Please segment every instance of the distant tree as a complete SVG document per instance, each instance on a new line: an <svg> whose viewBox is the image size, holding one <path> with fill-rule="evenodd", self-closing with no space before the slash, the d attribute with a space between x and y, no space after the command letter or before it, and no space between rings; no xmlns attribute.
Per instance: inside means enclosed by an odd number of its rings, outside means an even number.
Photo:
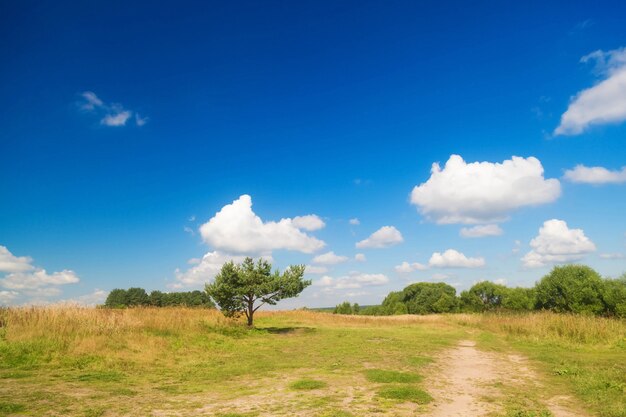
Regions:
<svg viewBox="0 0 626 417"><path fill-rule="evenodd" d="M422 282L409 285L402 292L403 302L406 306L408 313L413 314L445 313L458 311L458 301L456 297L456 290L450 285L443 283L430 283Z"/></svg>
<svg viewBox="0 0 626 417"><path fill-rule="evenodd" d="M105 306L111 308L119 308L128 306L128 302L127 291L123 289L113 289L109 294L105 302Z"/></svg>
<svg viewBox="0 0 626 417"><path fill-rule="evenodd" d="M605 314L609 316L626 317L626 273L616 279L607 279L603 281L602 297L605 307Z"/></svg>
<svg viewBox="0 0 626 417"><path fill-rule="evenodd" d="M333 311L333 314L358 315L359 314L360 308L358 304L357 303L351 304L347 301L346 301L342 303L338 305L337 305Z"/></svg>
<svg viewBox="0 0 626 417"><path fill-rule="evenodd" d="M408 312L406 304L404 302L404 295L402 291L398 291L396 292L390 292L385 298L382 303L380 310L380 315L396 315L407 314Z"/></svg>
<svg viewBox="0 0 626 417"><path fill-rule="evenodd" d="M473 285L469 290L462 292L460 297L463 310L478 312L490 311L501 308L508 290L505 286L488 281L483 281Z"/></svg>
<svg viewBox="0 0 626 417"><path fill-rule="evenodd" d="M150 293L149 298L149 303L151 306L158 307L162 307L163 305L164 297L164 293L160 291L155 290Z"/></svg>
<svg viewBox="0 0 626 417"><path fill-rule="evenodd" d="M144 306L149 304L149 296L143 288L134 287L127 289L127 306Z"/></svg>
<svg viewBox="0 0 626 417"><path fill-rule="evenodd" d="M235 264L231 261L223 265L214 282L206 285L205 291L219 306L225 316L230 317L245 314L248 326L252 326L254 313L265 304L274 305L282 299L298 296L312 281L303 279L305 269L304 265L291 266L281 275L278 270L272 273L272 265L261 258L256 264L251 258L247 258L240 264Z"/></svg>
<svg viewBox="0 0 626 417"><path fill-rule="evenodd" d="M605 305L603 301L604 283L599 274L590 267L582 265L567 265L565 266L557 266L536 285L537 307L558 312L569 312L591 314L600 314L605 311Z"/></svg>
<svg viewBox="0 0 626 417"><path fill-rule="evenodd" d="M536 293L534 288L514 287L516 288L507 288L504 294L504 297L501 304L504 309L516 311L529 311L535 309L536 299Z"/></svg>

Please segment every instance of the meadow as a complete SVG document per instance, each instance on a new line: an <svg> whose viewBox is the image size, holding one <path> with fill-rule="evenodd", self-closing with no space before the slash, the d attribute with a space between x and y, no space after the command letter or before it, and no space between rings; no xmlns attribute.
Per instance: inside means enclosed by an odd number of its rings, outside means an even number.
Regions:
<svg viewBox="0 0 626 417"><path fill-rule="evenodd" d="M493 416L525 417L558 415L564 409L553 400L564 401L571 415L626 416L626 324L624 320L548 313L496 314L407 315L382 317L337 315L304 310L259 313L251 330L240 321L227 319L215 310L184 308L93 309L66 306L0 309L0 415L11 416L239 416L290 415L323 417L437 415L446 399L449 382L444 376L454 375L454 355L461 341L476 343L476 354L501 377L476 395Z"/></svg>

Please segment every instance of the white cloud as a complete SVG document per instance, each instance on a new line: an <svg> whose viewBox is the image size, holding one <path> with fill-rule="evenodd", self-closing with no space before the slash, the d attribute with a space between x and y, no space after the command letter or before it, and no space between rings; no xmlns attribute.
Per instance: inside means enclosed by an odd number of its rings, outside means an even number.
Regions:
<svg viewBox="0 0 626 417"><path fill-rule="evenodd" d="M84 99L84 103L81 103L81 107L83 110L92 111L97 107L102 107L104 103L98 98L96 94L90 91L86 91L81 94Z"/></svg>
<svg viewBox="0 0 626 417"><path fill-rule="evenodd" d="M414 263L410 263L405 261L401 263L401 264L394 267L395 271L399 273L410 273L419 270L425 270L429 268L425 265L416 262Z"/></svg>
<svg viewBox="0 0 626 417"><path fill-rule="evenodd" d="M614 260L625 259L626 257L623 253L602 253L598 255L601 259L610 260Z"/></svg>
<svg viewBox="0 0 626 417"><path fill-rule="evenodd" d="M231 255L216 251L205 253L201 260L194 259L195 265L183 272L176 268L175 275L176 282L169 286L173 288L178 288L203 285L204 283L211 282L221 269L224 263L231 261L237 263L241 263L245 258L245 256ZM268 259L268 257L263 258Z"/></svg>
<svg viewBox="0 0 626 417"><path fill-rule="evenodd" d="M463 223L468 224L500 222L506 220L511 211L526 206L534 206L554 202L560 195L560 182L556 179L545 179L541 162L533 157L525 158L513 156L510 160L506 160L501 163L481 162L467 163L458 155L451 155L442 170L438 162L432 165L430 179L414 188L411 194L411 203L417 206L423 215L441 224Z"/></svg>
<svg viewBox="0 0 626 417"><path fill-rule="evenodd" d="M125 126L130 119L134 116L135 125L140 127L146 124L150 118L146 117L142 117L137 113L124 108L120 103L106 103L102 100L94 93L90 91L84 91L81 95L82 100L78 103L81 109L91 113L97 114L101 116L100 124L105 126L116 127Z"/></svg>
<svg viewBox="0 0 626 417"><path fill-rule="evenodd" d="M14 300L18 297L19 293L14 291L6 291L2 290L4 291L0 291L0 305L4 304L5 305L11 304L13 300Z"/></svg>
<svg viewBox="0 0 626 417"><path fill-rule="evenodd" d="M106 126L116 127L121 126L125 126L127 121L131 117L132 113L127 110L123 110L113 114L107 114L101 119L100 123Z"/></svg>
<svg viewBox="0 0 626 417"><path fill-rule="evenodd" d="M503 234L503 230L496 224L489 224L487 225L479 225L471 227L465 227L460 230L460 236L467 238L478 238L492 236L499 236Z"/></svg>
<svg viewBox="0 0 626 417"><path fill-rule="evenodd" d="M361 262L366 262L367 259L366 258L365 254L361 253L357 253L354 258L355 258L356 261Z"/></svg>
<svg viewBox="0 0 626 417"><path fill-rule="evenodd" d="M109 293L106 291L99 289L95 289L92 293L81 295L76 298L72 299L64 300L58 303L65 304L87 306L93 306L97 305L104 304L105 300Z"/></svg>
<svg viewBox="0 0 626 417"><path fill-rule="evenodd" d="M614 184L626 182L626 166L622 167L621 170L609 170L603 167L587 167L583 165L577 165L574 169L566 170L563 178L575 183L597 184L616 183Z"/></svg>
<svg viewBox="0 0 626 417"><path fill-rule="evenodd" d="M344 256L337 255L332 251L326 253L318 255L313 258L312 262L318 264L333 265L345 262L348 260L348 257Z"/></svg>
<svg viewBox="0 0 626 417"><path fill-rule="evenodd" d="M32 262L32 258L25 256L21 257L17 257L12 254L5 246L0 245L0 272L10 272L8 273L28 271L34 269Z"/></svg>
<svg viewBox="0 0 626 417"><path fill-rule="evenodd" d="M264 222L252 210L252 198L248 195L242 195L231 204L226 205L212 218L200 227L200 232L204 241L216 249L228 253L267 254L273 250L282 249L298 251L305 253L311 253L321 249L326 245L323 241L308 235L298 228L293 219L285 218L277 222L271 221Z"/></svg>
<svg viewBox="0 0 626 417"><path fill-rule="evenodd" d="M135 122L137 126L143 126L148 122L149 118L147 117L142 117L137 113L135 113Z"/></svg>
<svg viewBox="0 0 626 417"><path fill-rule="evenodd" d="M320 279L314 282L314 285L336 290L353 289L358 289L367 286L376 286L383 285L389 282L389 280L387 276L383 274L369 274L356 272L352 272L348 275L339 277L340 278L335 278L328 276L324 276Z"/></svg>
<svg viewBox="0 0 626 417"><path fill-rule="evenodd" d="M65 270L48 274L45 269L39 269L33 272L17 272L8 274L5 278L0 279L0 286L13 290L27 290L54 285L62 285L80 282L78 277L72 270Z"/></svg>
<svg viewBox="0 0 626 417"><path fill-rule="evenodd" d="M525 255L522 259L524 266L528 268L540 267L556 263L562 263L580 260L587 254L596 251L595 244L585 235L583 229L569 229L566 222L558 219L552 219L544 222L537 236L531 240L530 245L532 250Z"/></svg>
<svg viewBox="0 0 626 417"><path fill-rule="evenodd" d="M483 257L475 258L467 257L462 253L453 249L449 249L442 253L438 252L433 253L429 261L429 266L439 268L477 268L485 265L485 261Z"/></svg>
<svg viewBox="0 0 626 417"><path fill-rule="evenodd" d="M313 231L321 229L325 227L325 223L319 216L312 214L313 215L297 216L292 219L293 224L296 228L305 230L309 231Z"/></svg>
<svg viewBox="0 0 626 417"><path fill-rule="evenodd" d="M602 75L602 80L592 87L583 90L576 94L571 100L567 110L561 117L560 124L554 131L554 135L577 135L582 133L590 127L595 125L612 124L623 122L626 118L626 47L606 52L598 50L582 58L581 62L596 61L596 70Z"/></svg>
<svg viewBox="0 0 626 417"><path fill-rule="evenodd" d="M366 239L356 243L356 248L383 248L395 245L403 242L403 238L401 233L393 226L384 226L372 234Z"/></svg>
<svg viewBox="0 0 626 417"><path fill-rule="evenodd" d="M349 224L354 225L360 225L360 220L357 218L353 218L349 220Z"/></svg>
<svg viewBox="0 0 626 417"><path fill-rule="evenodd" d="M323 266L313 265L307 265L305 270L307 274L324 274L328 272L328 268Z"/></svg>

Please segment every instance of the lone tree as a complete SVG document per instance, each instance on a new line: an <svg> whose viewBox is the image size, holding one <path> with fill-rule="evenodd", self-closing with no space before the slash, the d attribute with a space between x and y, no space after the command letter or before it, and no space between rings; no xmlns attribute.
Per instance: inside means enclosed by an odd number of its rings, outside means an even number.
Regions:
<svg viewBox="0 0 626 417"><path fill-rule="evenodd" d="M212 284L206 284L205 291L219 306L224 315L228 317L235 317L244 313L247 319L247 324L252 327L254 313L265 304L274 305L282 299L298 296L312 281L303 279L305 265L292 265L282 274L277 270L272 273L272 265L263 259L259 259L256 264L249 256L240 264L234 264L232 261L224 264Z"/></svg>

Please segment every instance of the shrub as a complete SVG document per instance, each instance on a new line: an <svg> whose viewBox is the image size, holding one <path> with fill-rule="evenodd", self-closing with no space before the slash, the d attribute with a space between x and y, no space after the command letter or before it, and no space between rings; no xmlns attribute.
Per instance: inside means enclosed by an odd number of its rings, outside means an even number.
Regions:
<svg viewBox="0 0 626 417"><path fill-rule="evenodd" d="M602 279L598 273L590 267L582 265L567 265L565 266L557 266L536 285L537 301L537 308L560 312L568 312L590 314L600 314L606 310L602 297L604 284Z"/></svg>

